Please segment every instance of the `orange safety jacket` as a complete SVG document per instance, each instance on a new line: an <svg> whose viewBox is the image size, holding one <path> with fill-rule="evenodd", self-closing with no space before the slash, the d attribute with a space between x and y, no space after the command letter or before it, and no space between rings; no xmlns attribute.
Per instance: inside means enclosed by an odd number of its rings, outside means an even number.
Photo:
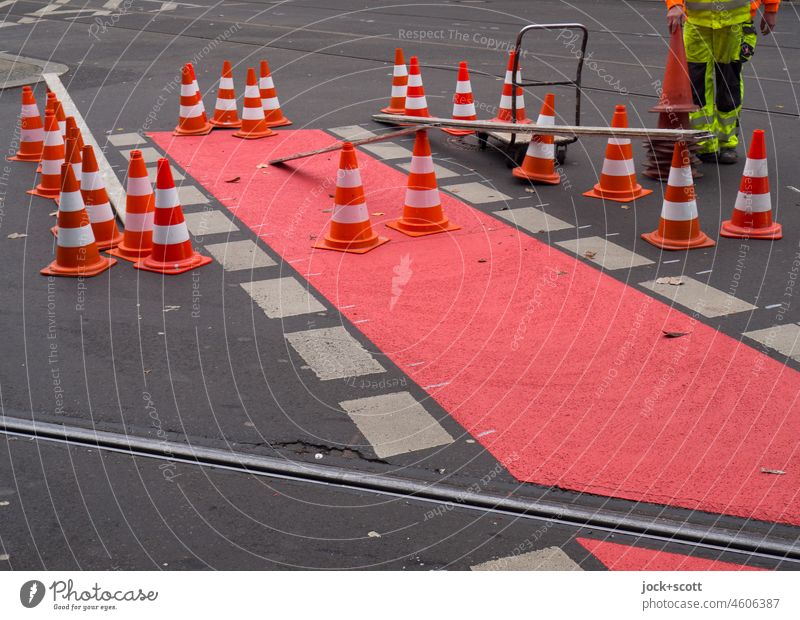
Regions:
<svg viewBox="0 0 800 620"><path fill-rule="evenodd" d="M759 7L763 4L765 12L776 13L778 10L781 0L752 0L750 5L751 17L754 17ZM685 6L685 0L666 0L667 9L669 9L675 6Z"/></svg>

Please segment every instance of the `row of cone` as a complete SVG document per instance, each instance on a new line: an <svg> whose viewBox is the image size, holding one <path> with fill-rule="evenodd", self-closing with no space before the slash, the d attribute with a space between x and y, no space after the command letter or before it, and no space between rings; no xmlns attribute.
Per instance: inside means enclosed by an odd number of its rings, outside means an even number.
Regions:
<svg viewBox="0 0 800 620"><path fill-rule="evenodd" d="M186 63L182 69L182 76L179 116L179 121L174 131L175 136L189 136L206 135L214 128L231 128L239 130L232 135L246 139L256 139L275 135L271 128L292 124L283 114L267 61L262 60L260 64L260 75L257 80L255 68L248 68L244 100L241 118L238 113L231 63L226 59L222 67L214 113L211 119L208 119L192 63Z"/></svg>

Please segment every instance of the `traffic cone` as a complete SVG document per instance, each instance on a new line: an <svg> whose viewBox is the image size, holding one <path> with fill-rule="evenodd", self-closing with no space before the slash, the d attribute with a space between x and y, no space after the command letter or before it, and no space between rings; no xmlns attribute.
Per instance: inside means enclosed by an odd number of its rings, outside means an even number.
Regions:
<svg viewBox="0 0 800 620"><path fill-rule="evenodd" d="M431 117L428 109L417 56L412 56L410 59L408 80L404 111L405 115L421 117Z"/></svg>
<svg viewBox="0 0 800 620"><path fill-rule="evenodd" d="M42 170L39 183L34 189L28 190L28 194L57 200L61 190L61 167L65 160L65 145L54 112L48 111L45 117L45 127L44 144L42 158Z"/></svg>
<svg viewBox="0 0 800 620"><path fill-rule="evenodd" d="M212 129L211 124L206 120L200 92L197 88L192 67L188 64L182 69L182 79L179 114L179 122L172 135L184 136L207 135Z"/></svg>
<svg viewBox="0 0 800 620"><path fill-rule="evenodd" d="M55 105L58 100L56 94L48 89L46 99L46 101L43 119L43 127L45 126L46 116L48 111L52 112L55 116ZM42 170L41 160L38 166L35 173L40 174ZM63 135L61 139L64 139Z"/></svg>
<svg viewBox="0 0 800 620"><path fill-rule="evenodd" d="M547 184L555 185L560 183L560 176L555 170L555 156L554 139L552 135L533 135L528 147L525 157L521 166L513 169L512 173L514 177ZM545 126L553 126L555 122L554 101L554 94L548 93L545 98L536 125Z"/></svg>
<svg viewBox="0 0 800 620"><path fill-rule="evenodd" d="M462 61L459 66L456 88L453 100L453 111L452 118L455 120L477 120L477 118L467 64L466 62ZM442 128L442 131L457 136L461 136L473 134L474 130L451 128Z"/></svg>
<svg viewBox="0 0 800 620"><path fill-rule="evenodd" d="M669 250L682 250L715 246L715 242L701 231L695 193L690 165L690 154L684 142L680 141L675 144L670 172L664 197L659 227L655 232L641 234L642 238L658 248Z"/></svg>
<svg viewBox="0 0 800 620"><path fill-rule="evenodd" d="M68 135L65 145L65 162L71 164L74 173L77 179L81 179L82 165L81 151L78 142L77 129L73 129Z"/></svg>
<svg viewBox="0 0 800 620"><path fill-rule="evenodd" d="M664 77L662 82L659 103L649 111L656 112L690 112L698 110L699 106L694 103L692 95L692 85L689 77L687 60L682 29L677 27L671 34L669 50L666 63Z"/></svg>
<svg viewBox="0 0 800 620"><path fill-rule="evenodd" d="M55 115L58 122L59 128L62 135L62 139L66 139L66 130L67 126L66 117L63 107L63 104L57 99L55 99L54 106Z"/></svg>
<svg viewBox="0 0 800 620"><path fill-rule="evenodd" d="M241 129L233 134L236 137L247 139L256 139L276 135L267 125L264 115L264 111L254 68L248 68L247 75L247 82L245 91Z"/></svg>
<svg viewBox="0 0 800 620"><path fill-rule="evenodd" d="M174 275L182 273L210 263L212 259L202 255L193 250L169 164L167 158L160 158L157 165L157 179L155 199L155 215L154 219L152 253L142 260L134 264L135 268L157 273Z"/></svg>
<svg viewBox="0 0 800 620"><path fill-rule="evenodd" d="M259 91L267 127L275 127L291 125L291 121L283 116L273 79L271 75L268 63L265 59L260 62Z"/></svg>
<svg viewBox="0 0 800 620"><path fill-rule="evenodd" d="M192 63L187 63L186 67L187 66L190 73L193 90L197 97L197 103L202 113L202 118L204 122L208 122L208 119L202 96L202 93L200 89L194 68Z"/></svg>
<svg viewBox="0 0 800 620"><path fill-rule="evenodd" d="M509 59L503 87L499 109L497 116L491 121L500 122L513 122L512 111L512 97L516 98L516 123L529 124L533 121L526 116L523 91L522 87L518 86L515 94L513 86L513 68L515 56L514 50L509 53ZM517 83L521 83L521 68L518 68L516 79Z"/></svg>
<svg viewBox="0 0 800 620"><path fill-rule="evenodd" d="M77 139L78 147L79 151L82 152L84 145L84 141L80 130L74 117L69 115L66 119L66 129L67 137L69 137L71 131L74 131Z"/></svg>
<svg viewBox="0 0 800 620"><path fill-rule="evenodd" d="M116 247L107 252L122 259L135 262L149 255L152 250L153 222L154 218L154 197L146 166L140 150L131 150L126 191L126 205L125 228L122 242Z"/></svg>
<svg viewBox="0 0 800 620"><path fill-rule="evenodd" d="M594 188L584 193L584 196L611 200L624 203L629 202L652 193L652 190L642 188L637 182L630 139L612 137L608 139L603 167L599 183L595 184ZM615 111L612 123L612 128L628 128L626 109L624 105L617 105Z"/></svg>
<svg viewBox="0 0 800 620"><path fill-rule="evenodd" d="M365 253L389 241L389 239L378 235L373 232L367 208L355 150L351 142L345 142L341 151L334 205L329 232L322 240L314 244L314 248L361 254Z"/></svg>
<svg viewBox="0 0 800 620"><path fill-rule="evenodd" d="M720 235L725 237L778 240L782 238L782 224L773 222L764 130L755 129L753 135L731 219L723 222L721 226Z"/></svg>
<svg viewBox="0 0 800 620"><path fill-rule="evenodd" d="M386 225L391 228L410 236L420 236L456 230L462 228L452 223L445 217L441 203L430 146L426 130L418 130L415 138L402 218Z"/></svg>
<svg viewBox="0 0 800 620"><path fill-rule="evenodd" d="M85 145L82 150L82 157L83 161L81 179L81 192L90 220L98 249L102 251L115 247L123 241L123 235L119 230L109 200L104 183L93 149L92 145Z"/></svg>
<svg viewBox="0 0 800 620"><path fill-rule="evenodd" d="M408 71L406 67L403 52L401 48L396 48L395 53L390 103L388 107L381 109L381 112L388 114L401 115L405 114L405 104L408 81Z"/></svg>
<svg viewBox="0 0 800 620"><path fill-rule="evenodd" d="M60 175L63 180L61 191L61 199L58 211L58 230L56 252L56 258L51 264L40 271L42 275L76 277L88 277L96 275L116 264L116 260L100 256L77 181L70 165L64 163Z"/></svg>
<svg viewBox="0 0 800 620"><path fill-rule="evenodd" d="M231 66L230 62L226 59L223 64L215 107L214 116L209 122L213 127L228 128L241 128L241 121L238 116L237 105Z"/></svg>
<svg viewBox="0 0 800 620"><path fill-rule="evenodd" d="M30 86L23 86L21 100L20 127L20 144L16 154L7 158L10 161L18 161L37 162L41 161L44 144L44 132L42 122L33 92Z"/></svg>

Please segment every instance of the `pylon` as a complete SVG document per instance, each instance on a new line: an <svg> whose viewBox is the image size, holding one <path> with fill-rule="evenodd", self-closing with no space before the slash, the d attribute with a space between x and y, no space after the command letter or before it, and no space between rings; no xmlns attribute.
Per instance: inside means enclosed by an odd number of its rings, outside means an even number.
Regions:
<svg viewBox="0 0 800 620"><path fill-rule="evenodd" d="M154 219L152 253L142 260L134 264L135 268L158 273L176 275L210 263L212 259L202 255L193 250L169 164L167 158L160 158L157 165L157 179L155 199L155 215Z"/></svg>
<svg viewBox="0 0 800 620"><path fill-rule="evenodd" d="M378 235L373 232L367 208L355 150L351 142L345 142L341 150L333 210L329 232L323 239L314 244L313 248L339 251L358 254L363 254L389 241L389 239Z"/></svg>
<svg viewBox="0 0 800 620"><path fill-rule="evenodd" d="M462 228L452 223L445 217L441 203L430 146L426 130L418 130L415 138L402 218L386 225L391 228L410 236L420 236L456 230Z"/></svg>
<svg viewBox="0 0 800 620"><path fill-rule="evenodd" d="M658 248L669 250L682 250L715 246L715 242L701 231L695 193L689 160L690 154L684 141L677 141L674 148L671 168L664 197L659 227L655 232L641 234L642 238Z"/></svg>
<svg viewBox="0 0 800 620"><path fill-rule="evenodd" d="M409 63L409 73L405 103L404 113L409 116L430 117L427 105L418 59L416 56L411 56Z"/></svg>
<svg viewBox="0 0 800 620"><path fill-rule="evenodd" d="M68 138L71 131L74 131L77 139L78 147L79 151L82 152L84 145L84 141L80 130L74 117L69 115L66 119L66 133Z"/></svg>
<svg viewBox="0 0 800 620"><path fill-rule="evenodd" d="M514 177L547 184L555 185L560 183L560 176L555 170L555 156L554 139L552 135L533 135L529 144L525 157L521 166L513 169L512 173ZM537 125L544 126L553 126L555 122L554 101L554 94L547 93L537 121Z"/></svg>
<svg viewBox="0 0 800 620"><path fill-rule="evenodd" d="M104 182L91 145L85 145L82 150L82 157L83 161L81 179L81 192L93 230L98 249L105 250L115 247L124 239L117 226L116 220L109 201Z"/></svg>
<svg viewBox="0 0 800 620"><path fill-rule="evenodd" d="M515 56L514 50L509 53L508 65L505 75L504 82L498 114L492 121L501 122L513 122L512 115L512 102L514 97L516 101L516 123L529 124L533 121L526 116L523 91L521 86L517 87L515 92L513 86L513 68ZM516 79L518 85L521 81L521 68L518 68Z"/></svg>
<svg viewBox="0 0 800 620"><path fill-rule="evenodd" d="M66 139L66 130L67 126L66 117L63 107L63 104L57 99L55 99L54 104L54 109L56 118L58 122L59 128L62 135L62 139Z"/></svg>
<svg viewBox="0 0 800 620"><path fill-rule="evenodd" d="M630 138L624 138L610 137L608 141L600 181L591 189L582 195L625 203L652 193L652 190L642 188L637 181ZM626 109L624 105L617 105L612 122L612 128L628 128Z"/></svg>
<svg viewBox="0 0 800 620"><path fill-rule="evenodd" d="M16 155L6 158L10 161L18 161L37 162L41 161L44 144L44 132L42 122L32 88L26 85L22 88L20 122L20 144Z"/></svg>
<svg viewBox="0 0 800 620"><path fill-rule="evenodd" d="M149 180L146 166L140 150L136 149L130 152L130 156L126 192L126 205L125 228L122 242L116 248L110 249L108 253L128 261L135 262L150 254L152 250L152 243L154 212L154 198L152 186Z"/></svg>
<svg viewBox="0 0 800 620"><path fill-rule="evenodd" d="M45 124L44 144L42 158L42 171L39 183L35 188L26 192L29 194L57 200L61 190L61 167L65 160L65 147L61 132L57 121L54 112L46 111Z"/></svg>
<svg viewBox="0 0 800 620"><path fill-rule="evenodd" d="M782 225L773 221L764 130L755 129L753 135L731 219L723 222L721 226L720 235L726 237L778 240L782 238Z"/></svg>
<svg viewBox="0 0 800 620"><path fill-rule="evenodd" d="M199 106L202 113L202 118L205 123L208 119L201 92L193 65L192 63L187 63L188 69L191 75L192 85L194 93L196 93L197 97L197 103Z"/></svg>
<svg viewBox="0 0 800 620"><path fill-rule="evenodd" d="M81 152L78 141L77 128L76 128L69 132L65 145L65 162L70 164L77 179L81 179L82 165L82 159Z"/></svg>
<svg viewBox="0 0 800 620"><path fill-rule="evenodd" d="M231 65L229 61L225 60L222 68L215 107L214 116L209 122L213 127L230 128L241 128L241 121L238 116L237 105Z"/></svg>
<svg viewBox="0 0 800 620"><path fill-rule="evenodd" d="M56 104L58 100L56 94L48 89L47 91L45 108L44 112L43 121L43 126L45 125L46 117L48 111L52 112L55 115ZM35 173L40 174L42 170L41 160L38 166ZM62 135L62 139L66 139L64 135Z"/></svg>
<svg viewBox="0 0 800 620"><path fill-rule="evenodd" d="M283 115L274 82L270 72L269 66L267 60L261 60L260 65L259 90L266 123L267 127L276 127L290 125L293 123Z"/></svg>
<svg viewBox="0 0 800 620"><path fill-rule="evenodd" d="M466 61L462 61L459 66L456 88L453 100L453 111L452 118L455 120L477 120L477 116L476 112L468 69ZM451 128L442 128L443 131L452 135L461 136L473 134L474 130Z"/></svg>
<svg viewBox="0 0 800 620"><path fill-rule="evenodd" d="M207 135L213 127L206 119L200 91L197 88L193 70L190 64L186 64L182 71L182 79L179 114L179 122L172 134L179 136Z"/></svg>
<svg viewBox="0 0 800 620"><path fill-rule="evenodd" d="M405 114L405 104L408 81L408 71L406 67L403 52L401 48L396 48L395 53L390 103L388 107L381 109L381 112L389 114L400 115Z"/></svg>
<svg viewBox="0 0 800 620"><path fill-rule="evenodd" d="M77 277L89 277L99 274L114 265L117 261L100 255L94 237L87 212L84 206L77 180L70 165L64 163L60 175L63 180L61 191L61 199L58 211L58 228L56 258L52 263L40 271L43 275Z"/></svg>
<svg viewBox="0 0 800 620"><path fill-rule="evenodd" d="M267 125L264 115L264 112L254 68L248 68L247 73L247 82L245 92L242 116L242 124L241 129L233 134L236 137L247 139L256 139L276 135Z"/></svg>

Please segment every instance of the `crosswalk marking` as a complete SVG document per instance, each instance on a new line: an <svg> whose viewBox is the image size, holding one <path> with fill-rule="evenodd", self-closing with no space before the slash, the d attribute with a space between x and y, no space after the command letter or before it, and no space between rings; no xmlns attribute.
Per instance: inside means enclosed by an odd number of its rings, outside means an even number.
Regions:
<svg viewBox="0 0 800 620"><path fill-rule="evenodd" d="M630 251L625 248L603 238L594 236L558 242L556 244L598 265L607 270L627 269L640 266L653 264L652 260Z"/></svg>
<svg viewBox="0 0 800 620"><path fill-rule="evenodd" d="M555 546L538 550L514 555L489 561L470 567L471 571L580 571L584 570L560 548Z"/></svg>
<svg viewBox="0 0 800 620"><path fill-rule="evenodd" d="M225 271L235 271L247 269L254 269L276 265L276 262L251 240L242 240L216 244L211 244L204 246L214 258L221 263Z"/></svg>
<svg viewBox="0 0 800 620"><path fill-rule="evenodd" d="M344 327L339 326L331 328L323 328L285 334L285 338L320 380L341 379L386 372L385 368L378 362L362 346Z"/></svg>
<svg viewBox="0 0 800 620"><path fill-rule="evenodd" d="M512 197L505 194L495 189L477 182L470 182L468 183L449 185L442 188L460 198L476 204L481 204L512 200Z"/></svg>
<svg viewBox="0 0 800 620"><path fill-rule="evenodd" d="M641 286L676 303L700 314L708 318L712 318L757 309L754 305L686 276L681 276L682 285L677 285L649 281L640 283Z"/></svg>
<svg viewBox="0 0 800 620"><path fill-rule="evenodd" d="M241 283L242 287L251 297L269 318L282 318L317 312L323 312L326 308L309 292L310 291L293 277L286 277L265 280Z"/></svg>
<svg viewBox="0 0 800 620"><path fill-rule="evenodd" d="M790 324L776 325L768 328L746 332L743 335L754 340L771 349L796 361L800 361L800 325L791 323Z"/></svg>
<svg viewBox="0 0 800 620"><path fill-rule="evenodd" d="M218 210L205 210L198 212L184 214L186 224L190 232L196 236L211 234L234 232L240 230L230 220L225 214Z"/></svg>
<svg viewBox="0 0 800 620"><path fill-rule="evenodd" d="M494 215L498 216L521 228L529 231L535 233L556 231L570 228L574 228L574 226L542 211L541 209L533 207L525 207L499 211L495 211Z"/></svg>

